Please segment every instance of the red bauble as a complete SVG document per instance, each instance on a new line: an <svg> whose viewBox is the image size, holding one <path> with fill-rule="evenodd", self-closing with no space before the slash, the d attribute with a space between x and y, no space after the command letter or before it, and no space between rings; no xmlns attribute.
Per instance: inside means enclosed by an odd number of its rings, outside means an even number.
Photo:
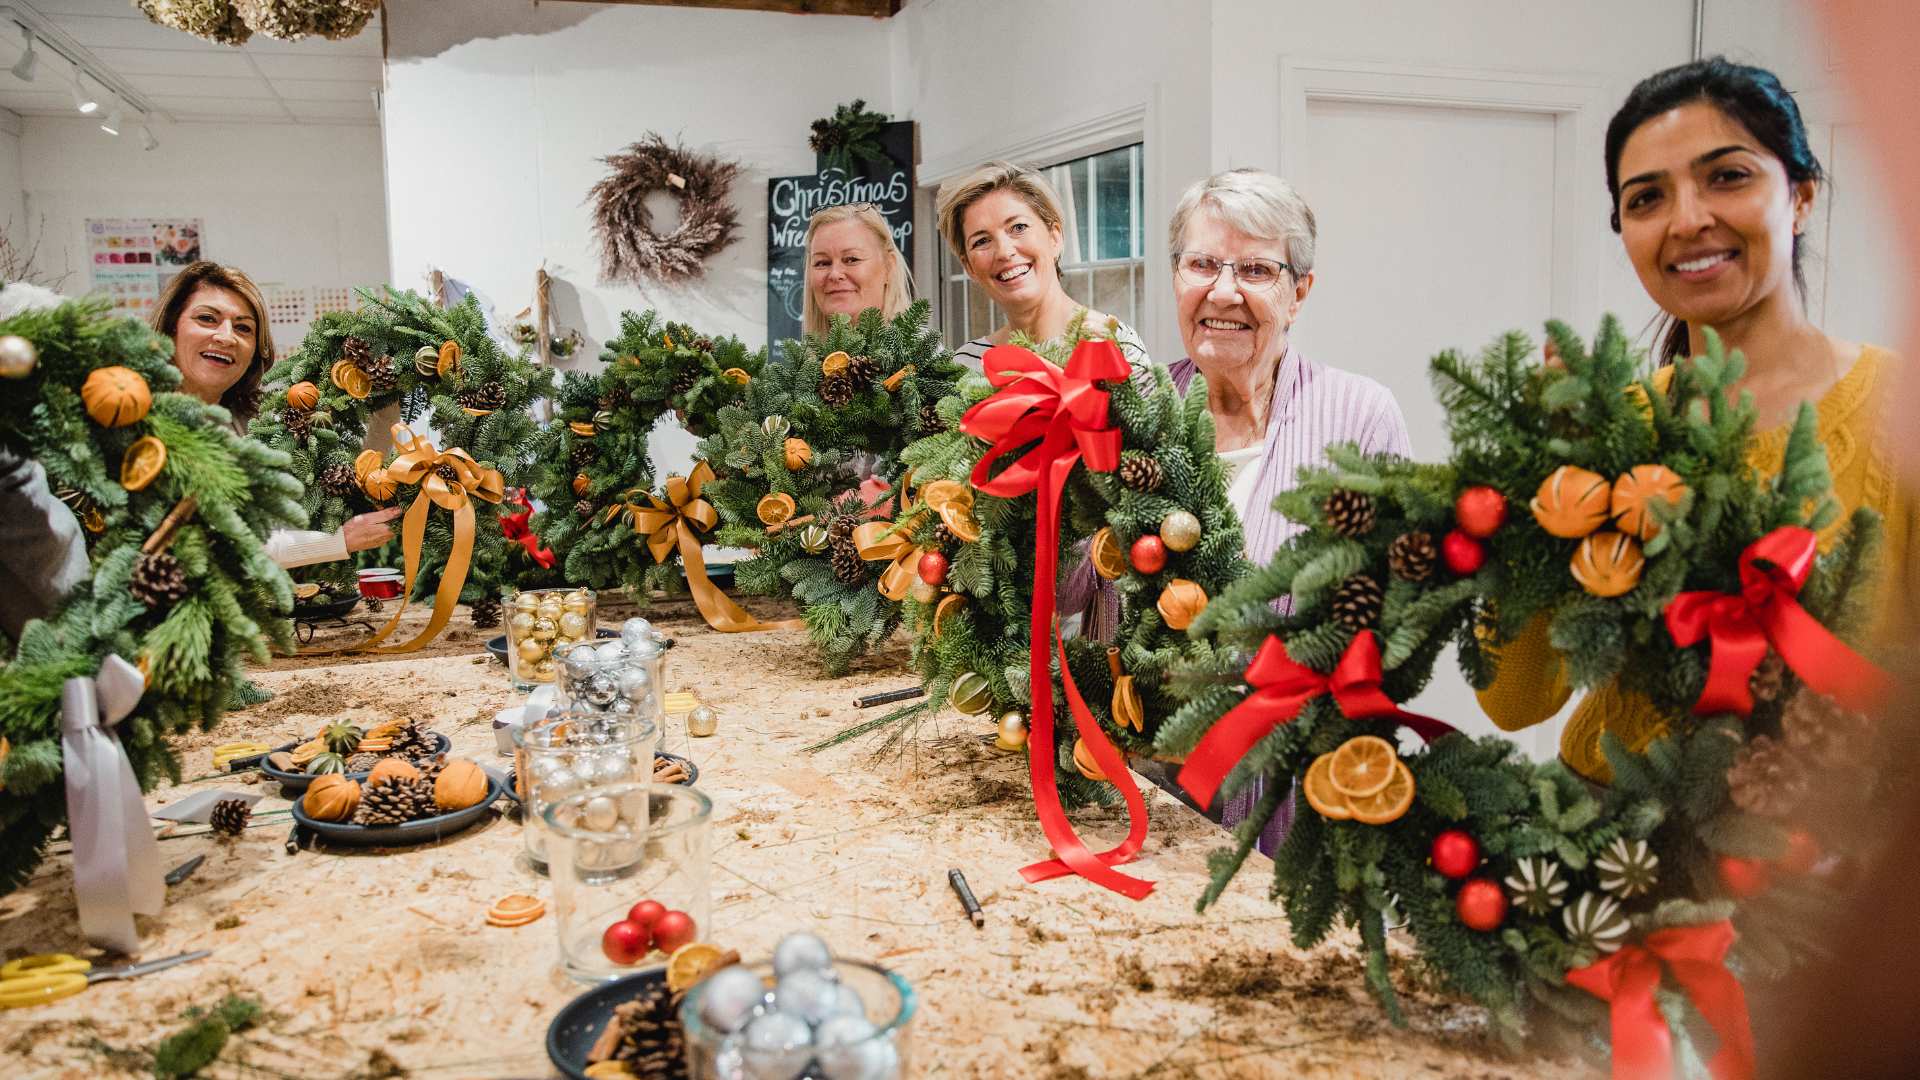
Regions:
<svg viewBox="0 0 1920 1080"><path fill-rule="evenodd" d="M1165 568L1167 561L1167 549L1161 538L1154 534L1146 534L1137 539L1130 547L1130 563L1136 571L1143 574L1156 574Z"/></svg>
<svg viewBox="0 0 1920 1080"><path fill-rule="evenodd" d="M1456 912L1462 923L1472 930L1483 932L1492 931L1501 925L1508 910L1508 901L1501 887L1494 881L1487 879L1473 879L1463 884L1456 897Z"/></svg>
<svg viewBox="0 0 1920 1080"><path fill-rule="evenodd" d="M637 963L649 954L652 946L652 938L647 928L638 922L628 919L612 923L603 934L602 943L603 952L613 963L624 966Z"/></svg>
<svg viewBox="0 0 1920 1080"><path fill-rule="evenodd" d="M1430 849L1430 861L1435 870L1447 878L1458 879L1465 878L1477 868L1481 859L1481 849L1475 838L1465 831L1457 829L1447 829L1435 836Z"/></svg>
<svg viewBox="0 0 1920 1080"><path fill-rule="evenodd" d="M1719 876L1728 893L1737 898L1748 898L1763 892L1770 883L1770 869L1768 864L1759 860L1721 856L1718 865Z"/></svg>
<svg viewBox="0 0 1920 1080"><path fill-rule="evenodd" d="M1455 501L1455 514L1460 530L1472 537L1483 539L1492 536L1504 524L1507 514L1507 500L1497 489L1485 486L1475 486L1462 491Z"/></svg>
<svg viewBox="0 0 1920 1080"><path fill-rule="evenodd" d="M922 581L935 586L943 584L947 577L949 561L945 555L938 551L928 551L923 553L918 563L918 574Z"/></svg>
<svg viewBox="0 0 1920 1080"><path fill-rule="evenodd" d="M1486 553L1483 545L1460 529L1455 529L1448 532L1442 540L1441 549L1442 558L1449 570L1457 576L1468 576L1478 571L1486 562Z"/></svg>
<svg viewBox="0 0 1920 1080"><path fill-rule="evenodd" d="M1788 873L1798 875L1810 872L1823 856L1817 841L1806 829L1793 829L1788 833L1786 853L1776 862L1779 868Z"/></svg>
<svg viewBox="0 0 1920 1080"><path fill-rule="evenodd" d="M635 904L630 910L627 916L628 920L635 922L651 930L657 923L661 915L669 909L656 900L646 899Z"/></svg>
<svg viewBox="0 0 1920 1080"><path fill-rule="evenodd" d="M655 943L661 950L670 954L679 948L696 940L696 925L687 912L676 910L667 910L659 916L653 927Z"/></svg>

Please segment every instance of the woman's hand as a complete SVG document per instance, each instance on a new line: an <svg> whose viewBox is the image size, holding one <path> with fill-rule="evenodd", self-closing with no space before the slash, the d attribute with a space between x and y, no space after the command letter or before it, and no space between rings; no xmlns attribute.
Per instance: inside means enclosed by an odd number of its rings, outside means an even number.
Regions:
<svg viewBox="0 0 1920 1080"><path fill-rule="evenodd" d="M393 507L356 516L348 520L341 530L347 549L351 553L382 546L393 538L394 531L389 523L403 512L401 507Z"/></svg>

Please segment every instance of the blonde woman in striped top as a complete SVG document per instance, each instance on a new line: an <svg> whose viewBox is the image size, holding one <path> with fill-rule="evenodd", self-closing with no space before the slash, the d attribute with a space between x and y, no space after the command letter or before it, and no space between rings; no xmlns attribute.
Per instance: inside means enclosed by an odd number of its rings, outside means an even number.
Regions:
<svg viewBox="0 0 1920 1080"><path fill-rule="evenodd" d="M1170 232L1178 324L1187 355L1168 370L1183 392L1196 371L1205 376L1218 452L1230 468L1229 497L1244 525L1248 559L1264 566L1284 542L1303 528L1272 510L1274 497L1294 485L1300 467L1322 464L1326 447L1351 442L1365 452L1412 453L1405 419L1390 390L1374 380L1310 360L1290 345L1289 335L1312 289L1316 231L1313 212L1285 180L1257 169L1235 169L1197 182L1184 193L1171 217ZM1222 823L1231 826L1244 819L1261 797L1259 784L1222 807ZM1289 800L1265 828L1259 847L1271 854L1293 818Z"/></svg>

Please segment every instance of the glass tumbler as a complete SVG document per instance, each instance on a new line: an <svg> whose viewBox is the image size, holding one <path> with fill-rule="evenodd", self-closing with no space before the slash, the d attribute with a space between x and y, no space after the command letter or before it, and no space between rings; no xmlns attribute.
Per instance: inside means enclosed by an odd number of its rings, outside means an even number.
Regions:
<svg viewBox="0 0 1920 1080"><path fill-rule="evenodd" d="M599 712L644 718L659 724L664 717L664 696L661 690L662 651L650 641L631 646L624 640L611 640L580 643L554 650L558 666L555 685L556 700L561 706L580 712Z"/></svg>
<svg viewBox="0 0 1920 1080"><path fill-rule="evenodd" d="M547 835L541 818L548 805L584 789L632 781L650 782L660 729L648 718L555 709L543 719L515 728L515 790L522 803L524 845L529 860L537 874L548 871ZM645 825L646 802L640 802L641 826Z"/></svg>
<svg viewBox="0 0 1920 1080"><path fill-rule="evenodd" d="M530 689L536 684L553 682L556 674L555 652L575 642L594 640L596 625L596 595L591 589L502 590L502 604L508 613L506 621L507 657L513 685L518 689Z"/></svg>
<svg viewBox="0 0 1920 1080"><path fill-rule="evenodd" d="M664 965L674 949L691 942L710 940L710 800L696 788L628 782L585 789L548 805L543 815L548 835L550 874L563 970L576 979L593 983Z"/></svg>
<svg viewBox="0 0 1920 1080"><path fill-rule="evenodd" d="M713 979L694 985L679 1008L690 1080L749 1080L765 1076L873 1080L896 1080L911 1075L912 1022L917 1011L917 995L908 982L897 973L867 962L835 959L831 966L830 985L837 988L830 1004L802 1005L798 1024L793 1021L795 1009L781 1007L785 983L777 982L771 961L745 966L759 978L764 992L758 1000L708 1004L704 992L717 986L724 997L737 990ZM767 1013L787 1013L790 1037L776 1042L762 1036L750 1040L745 1028ZM736 1016L736 1030L725 1031L712 1021L730 1011Z"/></svg>

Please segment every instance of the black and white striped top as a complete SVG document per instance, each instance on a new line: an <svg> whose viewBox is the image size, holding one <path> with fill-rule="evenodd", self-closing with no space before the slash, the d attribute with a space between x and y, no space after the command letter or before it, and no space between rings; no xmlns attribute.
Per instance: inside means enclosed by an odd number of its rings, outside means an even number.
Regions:
<svg viewBox="0 0 1920 1080"><path fill-rule="evenodd" d="M1150 373L1152 362L1142 338L1131 326L1115 320L1114 339L1134 372L1135 384L1147 389L1152 385ZM967 341L954 352L954 361L973 371L982 371L984 352L994 344L987 336Z"/></svg>

